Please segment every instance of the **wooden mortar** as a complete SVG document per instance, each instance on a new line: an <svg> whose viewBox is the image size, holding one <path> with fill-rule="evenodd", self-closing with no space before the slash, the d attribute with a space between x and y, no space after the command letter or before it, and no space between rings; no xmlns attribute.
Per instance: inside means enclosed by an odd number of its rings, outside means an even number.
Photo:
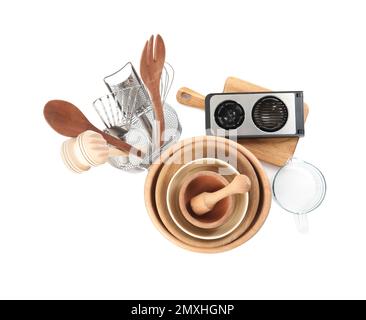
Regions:
<svg viewBox="0 0 366 320"><path fill-rule="evenodd" d="M231 196L224 198L217 203L212 210L202 215L197 215L192 209L190 203L191 199L204 192L214 192L223 188L230 183L222 176L215 172L209 171L201 171L187 177L184 182L179 192L179 207L184 217L192 224L198 227L207 229L218 227L226 222L233 212L233 197Z"/></svg>

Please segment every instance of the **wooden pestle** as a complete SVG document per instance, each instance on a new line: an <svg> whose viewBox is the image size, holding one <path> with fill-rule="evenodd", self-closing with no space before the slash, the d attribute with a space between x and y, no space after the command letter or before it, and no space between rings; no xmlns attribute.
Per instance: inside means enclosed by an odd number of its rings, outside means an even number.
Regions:
<svg viewBox="0 0 366 320"><path fill-rule="evenodd" d="M202 215L212 210L216 203L225 198L231 195L249 192L251 186L251 182L249 178L245 175L237 175L230 184L223 188L215 192L204 192L192 198L190 202L192 210L198 215Z"/></svg>

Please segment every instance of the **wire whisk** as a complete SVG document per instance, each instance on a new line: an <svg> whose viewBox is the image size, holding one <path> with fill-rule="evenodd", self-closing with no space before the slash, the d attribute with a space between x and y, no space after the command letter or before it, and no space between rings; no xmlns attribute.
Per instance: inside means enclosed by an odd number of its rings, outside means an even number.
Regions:
<svg viewBox="0 0 366 320"><path fill-rule="evenodd" d="M128 88L120 89L97 99L93 102L93 106L103 123L110 133L122 139L130 129L132 120L135 113L135 109L137 104L137 98L139 93L142 89L140 85Z"/></svg>

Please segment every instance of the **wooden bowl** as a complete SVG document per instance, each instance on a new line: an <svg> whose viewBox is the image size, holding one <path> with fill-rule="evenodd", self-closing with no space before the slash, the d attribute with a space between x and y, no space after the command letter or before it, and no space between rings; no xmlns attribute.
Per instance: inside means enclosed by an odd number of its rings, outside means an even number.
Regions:
<svg viewBox="0 0 366 320"><path fill-rule="evenodd" d="M204 136L195 138L195 143L220 142L232 147L237 148L239 154L244 155L249 160L252 165L259 183L260 197L258 207L252 220L245 219L242 224L250 224L247 228L230 242L222 241L233 236L233 234L239 232L239 227L233 233L223 239L208 241L198 241L193 243L188 243L177 238L175 234L171 233L161 218L155 199L155 193L157 190L157 183L165 164L174 153L177 150L188 144L192 144L191 139L184 140L171 147L162 154L160 158L151 165L146 179L144 192L145 198L145 204L150 217L152 221L159 231L168 239L175 244L183 248L197 252L208 253L216 253L232 249L244 243L256 234L263 224L268 215L271 203L271 193L270 184L261 164L255 156L246 149L232 141L218 137L208 137ZM249 172L240 172L247 175ZM246 217L247 218L249 214L249 207Z"/></svg>
<svg viewBox="0 0 366 320"><path fill-rule="evenodd" d="M167 206L170 217L174 224L174 228L179 227L178 237L181 237L184 241L189 238L197 238L196 241L202 239L206 242L210 240L210 242L224 237L233 232L242 222L246 214L248 206L248 194L236 195L233 196L234 201L233 211L227 222L216 228L204 228L198 227L192 224L185 218L180 209L178 195L187 172L191 175L204 171L210 171L217 174L220 172L226 172L225 179L230 182L239 174L237 170L229 165L225 162L215 159L197 159L183 166L176 172L171 180L170 180L167 191ZM161 211L165 214L165 210ZM206 243L200 245L207 245Z"/></svg>
<svg viewBox="0 0 366 320"><path fill-rule="evenodd" d="M208 248L222 246L233 241L243 234L252 222L258 209L259 197L259 185L256 173L250 161L233 146L227 143L228 139L216 140L205 139L201 140L194 139L194 140L187 139L181 143L181 148L175 147L173 152L163 162L163 166L159 175L154 192L155 196L155 200L159 217L166 228L178 239L190 245L204 248ZM204 235L204 230L193 230L193 235L189 235L180 228L171 216L167 204L167 186L178 169L183 166L192 159L197 160L209 157L215 157L224 161L232 163L236 165L238 172L246 174L252 180L252 187L249 196L249 205L243 221L232 230L230 234L225 233L225 237L221 237L221 230L215 230L215 233L211 232L205 235L205 239L202 239ZM220 174L224 175L230 174L229 170L224 168L220 169ZM228 158L230 154L234 159Z"/></svg>
<svg viewBox="0 0 366 320"><path fill-rule="evenodd" d="M194 174L186 176L179 191L178 197L180 210L184 217L192 224L200 228L209 229L218 227L224 224L232 214L233 204L233 196L226 197L220 201L208 212L202 215L197 215L191 208L190 202L192 198L204 192L214 192L226 187L229 183L224 177L219 174L212 171L200 171Z"/></svg>

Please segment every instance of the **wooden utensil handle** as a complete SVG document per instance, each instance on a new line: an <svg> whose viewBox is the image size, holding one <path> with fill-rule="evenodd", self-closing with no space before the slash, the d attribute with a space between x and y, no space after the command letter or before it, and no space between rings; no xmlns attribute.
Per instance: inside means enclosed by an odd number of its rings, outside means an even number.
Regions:
<svg viewBox="0 0 366 320"><path fill-rule="evenodd" d="M159 89L155 92L151 92L151 97L154 110L155 121L157 121L159 130L158 134L159 140L159 146L161 147L164 143L164 139L165 123L163 107L159 90Z"/></svg>
<svg viewBox="0 0 366 320"><path fill-rule="evenodd" d="M122 151L119 149L113 148L115 147L110 147L109 150L109 157L122 156L127 157L128 155L128 153L124 151Z"/></svg>
<svg viewBox="0 0 366 320"><path fill-rule="evenodd" d="M183 87L178 90L176 97L177 101L182 104L185 105L201 109L205 109L205 96L202 95L186 87Z"/></svg>
<svg viewBox="0 0 366 320"><path fill-rule="evenodd" d="M101 134L106 141L111 145L112 145L121 151L127 153L133 154L138 156L139 157L144 157L144 153L140 150L125 142L102 131L95 127L94 127L90 129Z"/></svg>

